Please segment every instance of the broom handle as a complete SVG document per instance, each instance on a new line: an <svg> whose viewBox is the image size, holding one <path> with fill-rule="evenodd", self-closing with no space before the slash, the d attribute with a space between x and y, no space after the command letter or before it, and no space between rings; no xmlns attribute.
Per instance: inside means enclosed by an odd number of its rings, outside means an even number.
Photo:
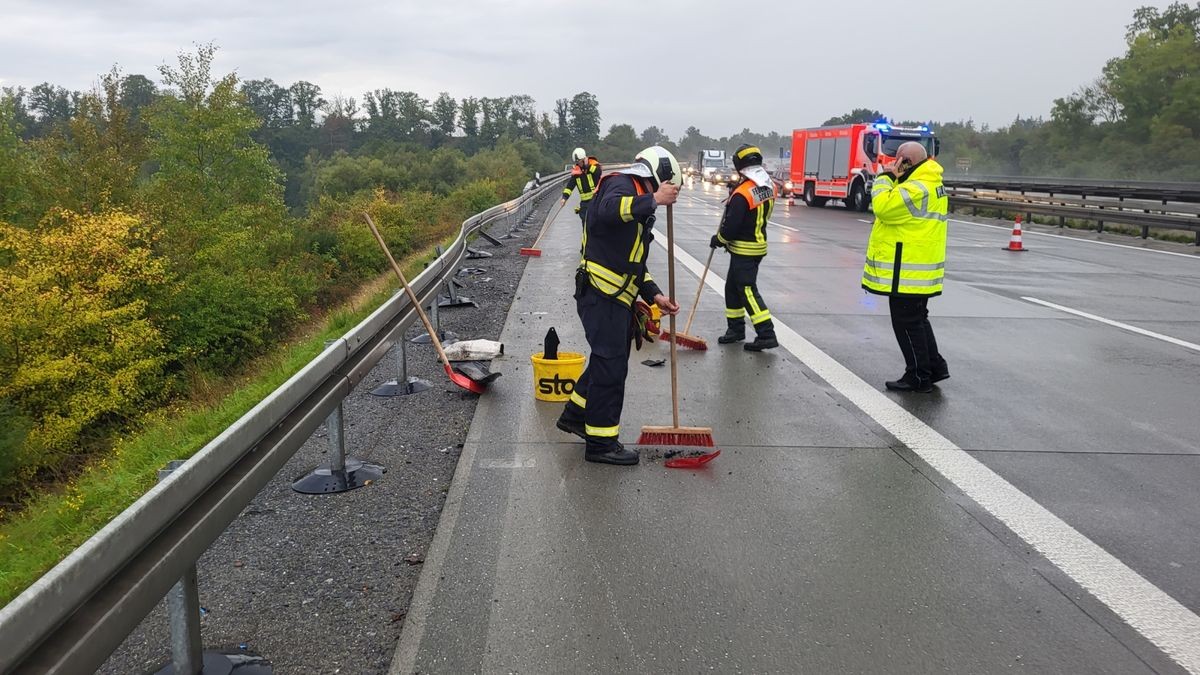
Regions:
<svg viewBox="0 0 1200 675"><path fill-rule="evenodd" d="M698 305L705 282L715 251L715 249L710 248L710 252L703 272L702 274L688 321L683 332L686 335L690 335L690 328L693 322Z"/></svg>
<svg viewBox="0 0 1200 675"><path fill-rule="evenodd" d="M676 314L670 314L669 319L671 336L670 343L670 350L673 420L673 427L679 428L679 404L677 378L676 345ZM675 295L675 262L673 228L673 205L667 205L668 268L668 274L669 296L673 302Z"/></svg>
<svg viewBox="0 0 1200 675"><path fill-rule="evenodd" d="M565 205L560 199L559 204L547 217L543 224L538 236L529 248L536 248L548 230L549 225L551 224L557 215Z"/></svg>
<svg viewBox="0 0 1200 675"><path fill-rule="evenodd" d="M368 225L384 252L394 272L397 276L426 329L439 356L446 368L451 368L450 363L436 332L429 319L423 310L419 301L412 290L369 214L364 213Z"/></svg>

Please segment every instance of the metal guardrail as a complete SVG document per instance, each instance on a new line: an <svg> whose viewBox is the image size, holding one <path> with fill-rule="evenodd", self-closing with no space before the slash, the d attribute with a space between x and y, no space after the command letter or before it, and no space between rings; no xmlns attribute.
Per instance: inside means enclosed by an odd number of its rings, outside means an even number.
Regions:
<svg viewBox="0 0 1200 675"><path fill-rule="evenodd" d="M338 340L84 543L0 611L0 674L18 671L72 674L95 671L109 657L278 471L399 340L416 318L408 297L400 292ZM410 283L421 303L435 302L439 289L465 258L469 237L500 219L515 215L523 217L547 196L559 191L564 172L540 179L542 184L518 197L466 219L455 242Z"/></svg>
<svg viewBox="0 0 1200 675"><path fill-rule="evenodd" d="M1128 193L1123 195L1112 194L1102 185L1083 185L1071 187L1061 182L1052 185L1029 182L1007 183L991 181L970 182L957 180L946 180L951 210L969 208L974 216L980 209L1025 215L1027 222L1035 215L1057 217L1060 228L1065 226L1068 219L1096 222L1098 231L1103 231L1106 224L1118 224L1141 228L1140 237L1149 238L1151 228L1190 231L1195 233L1195 244L1200 247L1200 212L1188 199L1174 199L1172 190L1188 184L1142 184L1136 192L1129 188L1118 188ZM1196 193L1200 197L1200 184ZM1129 181L1112 183L1134 183Z"/></svg>
<svg viewBox="0 0 1200 675"><path fill-rule="evenodd" d="M1089 197L1108 197L1120 199L1144 199L1164 202L1200 202L1200 182L1174 182L1054 178L999 176L946 176L943 181L947 187L966 189L987 189L1014 192L1032 192L1036 193L1078 195Z"/></svg>

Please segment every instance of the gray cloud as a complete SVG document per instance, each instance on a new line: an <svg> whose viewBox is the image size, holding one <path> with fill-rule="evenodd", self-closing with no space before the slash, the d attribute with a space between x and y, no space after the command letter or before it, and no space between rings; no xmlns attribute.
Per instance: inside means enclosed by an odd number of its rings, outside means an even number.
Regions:
<svg viewBox="0 0 1200 675"><path fill-rule="evenodd" d="M303 79L318 83L326 93L361 97L364 91L384 87L413 90L431 98L444 89L459 97L529 94L547 111L555 99L586 90L598 95L605 125L627 121L639 129L655 123L676 137L691 123L711 135L725 135L743 129L787 131L857 107L877 108L896 118L978 121L1004 125L1018 115L1046 115L1054 98L1066 95L1097 76L1106 60L1124 52L1123 33L1134 9L1149 0L1106 0L1090 3L1034 1L920 0L867 7L844 3L683 1L464 0L440 2L282 2L278 0L132 1L99 3L88 0L0 1L0 84L30 86L45 80L71 88L88 88L115 63L125 71L157 76L156 68L195 43L215 42L220 48L215 68L250 78L269 77L284 84Z"/></svg>

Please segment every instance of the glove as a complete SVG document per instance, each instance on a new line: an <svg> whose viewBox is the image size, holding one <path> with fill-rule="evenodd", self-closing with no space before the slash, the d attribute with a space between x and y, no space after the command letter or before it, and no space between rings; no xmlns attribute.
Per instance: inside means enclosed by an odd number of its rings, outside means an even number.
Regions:
<svg viewBox="0 0 1200 675"><path fill-rule="evenodd" d="M718 235L713 235L711 239L709 244L710 248L714 249L721 248L726 248L726 244L721 242Z"/></svg>
<svg viewBox="0 0 1200 675"><path fill-rule="evenodd" d="M658 322L653 320L650 307L643 300L637 300L634 306L632 315L634 336L636 348L640 351L643 342L654 342L657 337L659 328Z"/></svg>

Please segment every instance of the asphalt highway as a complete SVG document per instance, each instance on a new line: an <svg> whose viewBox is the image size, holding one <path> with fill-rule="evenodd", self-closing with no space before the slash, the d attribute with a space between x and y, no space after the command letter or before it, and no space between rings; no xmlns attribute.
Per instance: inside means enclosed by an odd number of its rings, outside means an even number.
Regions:
<svg viewBox="0 0 1200 675"><path fill-rule="evenodd" d="M579 223L568 207L561 212L525 272L502 335L507 355L493 366L506 374L480 402L403 631L392 672L944 672L1119 673L1200 671L1200 431L1195 420L1200 388L1200 260L1184 246L1153 249L1027 232L1025 254L1002 251L1009 235L1001 223L952 221L945 296L931 301L931 319L953 376L929 395L885 393L882 383L904 369L888 320L886 302L858 287L871 215L804 205L777 208L760 277L761 292L779 324L781 348L761 355L715 344L724 322L721 295L728 257L718 252L692 332L708 338L710 351L681 353L682 424L711 426L723 455L702 471L667 470L651 448L635 469L586 464L580 443L552 427L560 405L534 402L529 358L553 325L567 350L587 351L569 293L578 251ZM692 185L675 208L677 299L690 306L725 191ZM631 446L643 424L670 424L669 371L639 363L667 355L662 343L633 354L621 439ZM653 248L650 268L665 287L665 247ZM659 213L658 243L665 239L665 213Z"/></svg>

